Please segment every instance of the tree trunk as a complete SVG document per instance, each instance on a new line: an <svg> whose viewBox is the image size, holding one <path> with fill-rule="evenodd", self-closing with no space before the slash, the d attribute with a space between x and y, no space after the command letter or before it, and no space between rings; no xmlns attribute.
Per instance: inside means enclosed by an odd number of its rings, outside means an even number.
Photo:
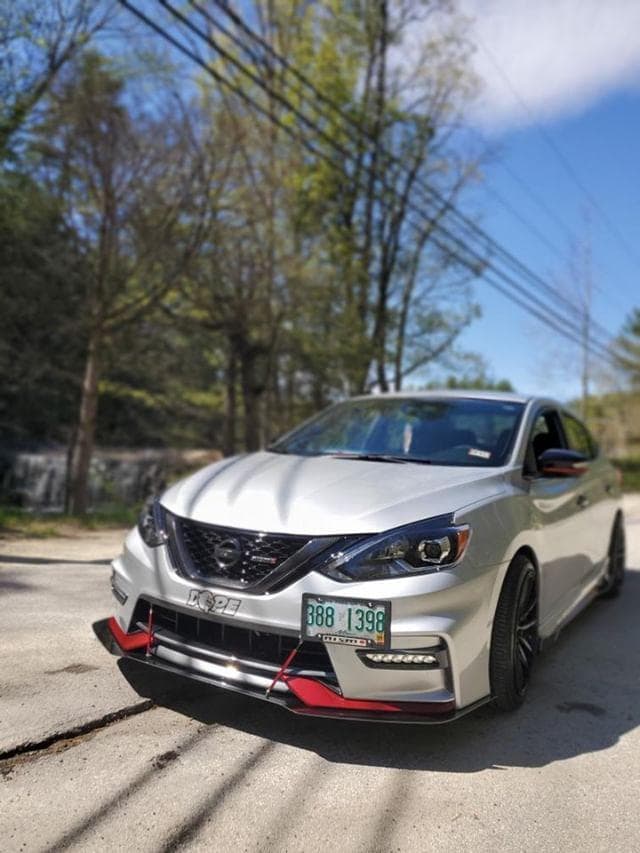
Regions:
<svg viewBox="0 0 640 853"><path fill-rule="evenodd" d="M244 433L246 450L251 452L259 449L261 445L262 431L261 405L264 386L258 382L257 370L258 366L256 355L252 352L246 352L241 355L241 384L244 408Z"/></svg>
<svg viewBox="0 0 640 853"><path fill-rule="evenodd" d="M388 293L388 279L384 268L379 275L377 304L375 318L375 323L372 342L376 360L376 374L379 390L385 392L389 390L386 372L386 361Z"/></svg>
<svg viewBox="0 0 640 853"><path fill-rule="evenodd" d="M225 379L225 413L223 447L223 451L226 456L232 455L236 452L237 442L237 361L235 352L230 350L227 363Z"/></svg>
<svg viewBox="0 0 640 853"><path fill-rule="evenodd" d="M73 515L85 515L88 507L90 465L94 444L98 398L98 387L100 367L101 343L99 332L92 332L89 342L82 387L78 424L72 439L67 478L68 509Z"/></svg>

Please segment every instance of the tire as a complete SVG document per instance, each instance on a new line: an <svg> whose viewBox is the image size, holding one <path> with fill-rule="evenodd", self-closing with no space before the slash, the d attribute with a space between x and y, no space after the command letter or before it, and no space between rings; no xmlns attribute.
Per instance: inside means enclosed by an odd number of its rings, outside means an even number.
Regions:
<svg viewBox="0 0 640 853"><path fill-rule="evenodd" d="M622 515L618 515L613 526L608 552L608 563L607 570L603 579L600 594L604 598L612 598L617 596L624 581L626 570L626 543L624 523Z"/></svg>
<svg viewBox="0 0 640 853"><path fill-rule="evenodd" d="M524 555L516 555L508 570L500 595L493 623L490 659L490 679L492 694L496 706L505 711L515 710L522 704L526 695L533 666L538 649L537 617L538 603L537 571L531 560Z"/></svg>

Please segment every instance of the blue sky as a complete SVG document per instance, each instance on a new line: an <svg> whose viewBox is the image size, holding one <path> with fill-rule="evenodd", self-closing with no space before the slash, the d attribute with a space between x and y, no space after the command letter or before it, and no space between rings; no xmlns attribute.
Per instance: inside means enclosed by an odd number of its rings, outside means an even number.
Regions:
<svg viewBox="0 0 640 853"><path fill-rule="evenodd" d="M640 14L640 2L615 0L605 4L582 0L538 0L534 4L511 0L460 0L465 12L475 17L470 36L477 38L476 69L484 88L470 121L496 148L499 155L483 167L483 183L466 198L489 233L551 283L567 281L571 243L590 231L595 287L593 316L614 335L633 306L640 306ZM460 346L483 354L493 376L509 378L519 391L546 392L567 400L579 393L579 364L577 350L481 282L475 289L484 316L462 335ZM560 157L567 158L580 185L568 174ZM506 207L505 202L528 221L525 225Z"/></svg>

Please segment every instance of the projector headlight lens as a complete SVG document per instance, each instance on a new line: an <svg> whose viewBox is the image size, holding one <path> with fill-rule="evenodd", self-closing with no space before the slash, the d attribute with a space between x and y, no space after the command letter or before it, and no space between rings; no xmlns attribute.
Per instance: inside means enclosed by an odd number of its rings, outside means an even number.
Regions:
<svg viewBox="0 0 640 853"><path fill-rule="evenodd" d="M466 550L471 534L470 525L454 525L449 515L420 522L382 534L359 540L352 545L324 557L316 568L325 575L342 582L382 579L428 573L452 566L461 560Z"/></svg>
<svg viewBox="0 0 640 853"><path fill-rule="evenodd" d="M164 513L157 498L148 501L143 508L138 519L138 529L141 536L146 545L153 548L158 547L167 543L168 537L164 525Z"/></svg>

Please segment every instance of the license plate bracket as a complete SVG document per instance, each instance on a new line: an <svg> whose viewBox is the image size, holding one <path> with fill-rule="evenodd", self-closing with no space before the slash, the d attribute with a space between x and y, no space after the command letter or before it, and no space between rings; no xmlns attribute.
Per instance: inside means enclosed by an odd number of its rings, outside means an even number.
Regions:
<svg viewBox="0 0 640 853"><path fill-rule="evenodd" d="M306 593L302 595L301 636L303 640L351 646L358 648L368 648L385 649L390 645L391 602L310 594Z"/></svg>

